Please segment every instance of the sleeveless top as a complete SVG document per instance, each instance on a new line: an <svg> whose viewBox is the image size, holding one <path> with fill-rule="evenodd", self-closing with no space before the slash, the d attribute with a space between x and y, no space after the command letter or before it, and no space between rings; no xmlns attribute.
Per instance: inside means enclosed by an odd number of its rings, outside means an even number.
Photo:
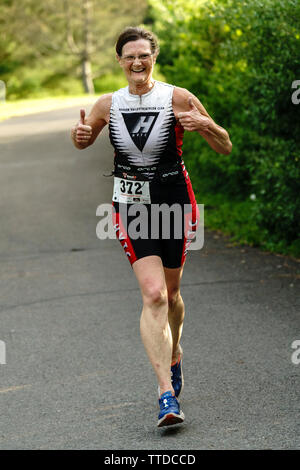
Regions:
<svg viewBox="0 0 300 470"><path fill-rule="evenodd" d="M171 165L177 162L181 162L182 149L181 151L184 129L176 121L172 106L172 99L174 86L163 82L155 81L153 88L147 93L140 96L130 94L128 86L113 93L110 112L109 131L110 140L115 150L115 164L130 165L139 168L151 180L156 172L152 170L159 165Z"/></svg>

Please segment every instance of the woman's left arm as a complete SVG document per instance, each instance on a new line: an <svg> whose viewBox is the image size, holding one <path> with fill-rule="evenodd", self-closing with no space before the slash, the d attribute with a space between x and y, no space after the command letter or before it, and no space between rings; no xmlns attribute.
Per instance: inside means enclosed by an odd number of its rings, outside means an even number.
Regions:
<svg viewBox="0 0 300 470"><path fill-rule="evenodd" d="M175 87L174 91L173 100L173 106L175 115L185 130L190 131L197 131L208 143L212 149L219 153L227 155L231 153L232 147L228 132L223 128L215 123L213 119L211 118L198 98L191 93L184 89Z"/></svg>

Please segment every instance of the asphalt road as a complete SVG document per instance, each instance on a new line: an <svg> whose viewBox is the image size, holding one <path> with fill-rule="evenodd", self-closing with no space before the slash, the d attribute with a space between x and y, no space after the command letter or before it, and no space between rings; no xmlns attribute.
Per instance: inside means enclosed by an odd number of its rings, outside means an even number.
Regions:
<svg viewBox="0 0 300 470"><path fill-rule="evenodd" d="M299 449L299 382L300 364L293 363L292 356L299 358L291 343L300 339L298 262L289 258L265 253L253 248L232 246L226 237L205 231L204 249L189 254L182 283L182 292L186 307L186 318L183 336L185 387L181 402L187 420L183 425L157 429L156 422L158 414L156 384L139 336L140 295L134 275L118 241L97 239L97 205L111 202L112 180L101 175L111 169L113 156L106 131L92 147L83 152L74 149L69 138L69 128L79 115L79 107L6 120L0 124L0 339L6 350L6 364L0 364L0 449L155 449L159 450L212 449Z"/></svg>

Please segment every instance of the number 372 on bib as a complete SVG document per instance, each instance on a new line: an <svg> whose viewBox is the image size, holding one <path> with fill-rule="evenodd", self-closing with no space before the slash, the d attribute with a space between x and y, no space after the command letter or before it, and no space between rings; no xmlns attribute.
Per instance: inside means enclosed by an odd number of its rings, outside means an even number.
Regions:
<svg viewBox="0 0 300 470"><path fill-rule="evenodd" d="M137 203L150 204L151 202L149 182L147 181L132 181L116 177L114 178L113 201L116 202L129 204L132 203Z"/></svg>

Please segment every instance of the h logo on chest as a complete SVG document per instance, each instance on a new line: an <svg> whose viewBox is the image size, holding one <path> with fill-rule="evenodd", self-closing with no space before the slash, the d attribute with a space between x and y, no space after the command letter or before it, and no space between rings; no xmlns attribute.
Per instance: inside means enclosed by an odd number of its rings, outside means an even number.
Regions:
<svg viewBox="0 0 300 470"><path fill-rule="evenodd" d="M149 132L152 124L155 119L155 116L141 116L136 124L136 125L132 131L132 134L140 134L138 133L146 134Z"/></svg>
<svg viewBox="0 0 300 470"><path fill-rule="evenodd" d="M159 112L136 112L132 113L122 113L123 118L131 138L140 151L142 151L148 139L156 121L159 114Z"/></svg>

